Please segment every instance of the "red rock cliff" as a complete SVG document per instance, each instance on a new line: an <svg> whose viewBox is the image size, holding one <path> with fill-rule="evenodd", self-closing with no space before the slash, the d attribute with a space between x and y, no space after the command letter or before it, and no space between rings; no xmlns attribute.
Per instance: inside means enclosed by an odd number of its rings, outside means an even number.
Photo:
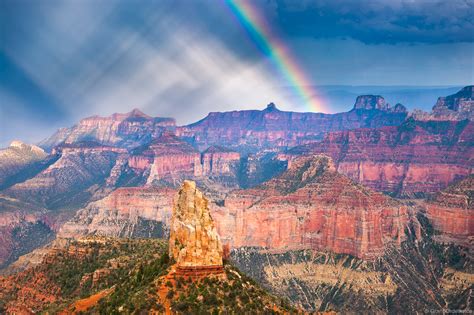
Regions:
<svg viewBox="0 0 474 315"><path fill-rule="evenodd" d="M394 193L400 195L413 195L419 193L427 193L439 191L455 180L465 177L473 172L474 160L474 123L469 121L450 122L437 122L433 121L421 122L408 119L403 125L396 127L387 127L376 129L359 129L329 133L324 140L319 143L293 149L286 155L281 155L280 159L290 159L306 154L326 154L332 157L335 162L338 171L363 184L376 190Z"/></svg>
<svg viewBox="0 0 474 315"><path fill-rule="evenodd" d="M442 234L435 234L436 238L444 242L452 242L471 247L474 240L474 175L467 178L449 187L445 190L439 193L431 200L425 203L427 215L435 230Z"/></svg>
<svg viewBox="0 0 474 315"><path fill-rule="evenodd" d="M254 189L242 190L232 193L226 198L224 207L215 207L213 213L224 243L233 247L248 246L258 246L278 250L309 248L351 254L358 257L370 259L382 254L387 243L399 244L404 238L404 230L408 217L407 208L388 197L357 185L346 177L336 172L331 160L324 156L313 156L297 159L288 170L280 176Z"/></svg>

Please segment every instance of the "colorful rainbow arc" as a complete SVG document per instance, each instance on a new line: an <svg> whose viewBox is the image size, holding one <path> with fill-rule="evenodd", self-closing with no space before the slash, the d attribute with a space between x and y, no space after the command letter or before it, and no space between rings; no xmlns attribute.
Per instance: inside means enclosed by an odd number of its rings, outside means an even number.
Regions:
<svg viewBox="0 0 474 315"><path fill-rule="evenodd" d="M268 56L299 96L310 111L323 111L322 102L315 97L316 92L311 89L312 84L285 46L271 31L264 19L255 8L252 7L250 2L243 0L226 0L225 2L252 39L263 53Z"/></svg>

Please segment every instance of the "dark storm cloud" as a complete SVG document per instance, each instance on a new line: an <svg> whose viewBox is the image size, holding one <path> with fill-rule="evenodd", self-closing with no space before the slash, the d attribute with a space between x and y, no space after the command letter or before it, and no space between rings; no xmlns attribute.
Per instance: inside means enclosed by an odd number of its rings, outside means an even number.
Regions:
<svg viewBox="0 0 474 315"><path fill-rule="evenodd" d="M432 44L441 43L474 42L474 1L462 0L386 0L382 1L368 0L329 0L307 1L275 0L276 18L281 27L291 36L309 36L317 38L352 38L369 44L388 43L428 43Z"/></svg>
<svg viewBox="0 0 474 315"><path fill-rule="evenodd" d="M262 108L271 100L284 110L308 110L291 85L258 49L224 1L215 0L148 0L144 1L122 0L0 0L0 148L16 137L29 142L38 141L52 133L57 127L70 126L82 118L95 114L104 115L139 108L151 115L176 117L180 124L196 121L211 111ZM472 42L472 2L448 1L443 2L359 1L324 0L308 2L302 1L249 1L274 32L273 36L286 46L314 84L344 84L348 85L395 84L460 85L472 83L473 63L473 44L460 42ZM327 111L345 110L352 106L352 102L344 108L327 104ZM372 46L364 43L381 43Z"/></svg>

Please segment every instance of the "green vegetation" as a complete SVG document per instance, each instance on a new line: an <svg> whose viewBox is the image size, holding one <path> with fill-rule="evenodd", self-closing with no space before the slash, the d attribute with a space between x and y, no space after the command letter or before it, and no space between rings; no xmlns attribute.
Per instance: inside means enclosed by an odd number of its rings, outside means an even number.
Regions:
<svg viewBox="0 0 474 315"><path fill-rule="evenodd" d="M229 264L225 265L226 278L212 276L196 280L181 277L168 279L164 276L168 274L173 261L169 258L167 245L164 240L144 239L140 240L96 238L73 242L60 247L39 265L21 275L16 283L17 288L0 294L0 311L5 308L6 303L11 300L15 300L19 288L28 286L37 292L42 292L54 299L45 300L32 308L35 312L52 314L74 309L81 313L76 307L89 307L83 313L104 314L145 314L151 311L163 312L166 307L179 314L256 314L295 313L287 301L271 295L262 289L251 279L242 274ZM104 294L99 300L86 299L96 294Z"/></svg>
<svg viewBox="0 0 474 315"><path fill-rule="evenodd" d="M52 286L60 288L60 297L59 302L47 305L46 310L52 313L66 308L76 300L90 296L103 290L113 287L114 291L99 304L97 311L105 314L126 302L128 311L146 309L150 308L146 296L140 293L145 288L157 277L165 273L170 263L168 255L166 242L162 240L101 239L96 241L84 242L74 241L67 246L68 250L60 251L54 255L53 261L39 266L29 275L23 279L25 283L37 273L45 274ZM160 306L153 305L157 310Z"/></svg>
<svg viewBox="0 0 474 315"><path fill-rule="evenodd" d="M171 309L178 314L220 314L223 312L229 312L232 314L269 314L290 313L296 313L296 310L291 307L288 301L276 297L271 295L262 289L250 278L242 274L234 267L226 264L225 269L227 279L225 280L215 277L210 277L197 281L192 281L189 279L177 279L175 284L176 290L174 293L175 297L171 303Z"/></svg>

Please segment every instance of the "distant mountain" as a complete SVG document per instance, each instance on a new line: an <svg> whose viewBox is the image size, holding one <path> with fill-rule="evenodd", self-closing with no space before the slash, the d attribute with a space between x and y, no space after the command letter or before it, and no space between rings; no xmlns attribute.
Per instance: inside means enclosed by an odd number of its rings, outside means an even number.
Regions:
<svg viewBox="0 0 474 315"><path fill-rule="evenodd" d="M354 99L359 95L383 95L387 102L393 105L397 103L403 104L411 111L417 109L429 111L440 95L448 95L456 93L462 86L377 86L358 86L336 85L327 85L325 86L319 86L312 88L318 93L318 97L321 98L326 106L332 109L334 112L345 111L351 108Z"/></svg>
<svg viewBox="0 0 474 315"><path fill-rule="evenodd" d="M320 140L326 132L364 127L373 128L384 126L395 126L401 124L407 116L406 110L402 107L393 108L389 106L381 96L364 95L357 98L352 111L335 114L309 113L288 112L279 110L272 102L263 111L252 110L225 112L213 112L203 119L195 123L177 128L176 134L199 148L204 149L212 145L218 145L236 148L244 152L254 152L264 148L289 147Z"/></svg>
<svg viewBox="0 0 474 315"><path fill-rule="evenodd" d="M175 120L171 118L165 118L151 117L143 113L137 109L125 114L116 114L106 117L95 116L83 119L76 125L70 128L62 128L50 137L40 142L39 145L49 151L54 147L61 144L69 144L77 142L91 141L106 145L116 145L128 148L132 148L148 142L153 137L159 136L164 130L175 127Z"/></svg>

